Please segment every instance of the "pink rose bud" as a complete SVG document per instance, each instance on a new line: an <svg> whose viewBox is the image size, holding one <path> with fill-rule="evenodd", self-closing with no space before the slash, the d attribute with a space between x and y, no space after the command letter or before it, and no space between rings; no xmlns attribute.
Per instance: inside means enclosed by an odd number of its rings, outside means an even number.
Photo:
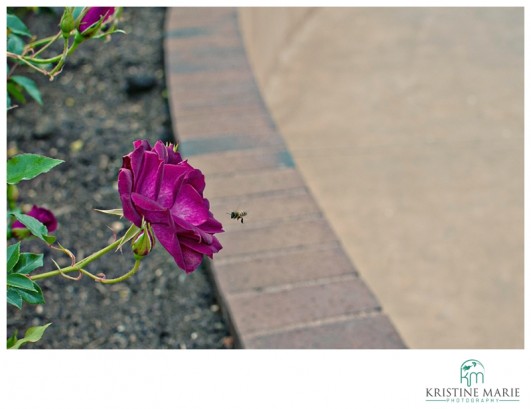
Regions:
<svg viewBox="0 0 531 409"><path fill-rule="evenodd" d="M54 232L57 228L57 221L53 213L49 210L45 208L33 205L32 209L26 214L36 219L46 226L48 232ZM15 237L19 239L27 238L31 234L24 224L17 220L12 224L12 232Z"/></svg>
<svg viewBox="0 0 531 409"><path fill-rule="evenodd" d="M100 27L96 24L101 21L102 24L111 18L115 11L115 7L90 7L87 12L82 18L79 24L78 31L85 36L93 34L94 31L93 28Z"/></svg>

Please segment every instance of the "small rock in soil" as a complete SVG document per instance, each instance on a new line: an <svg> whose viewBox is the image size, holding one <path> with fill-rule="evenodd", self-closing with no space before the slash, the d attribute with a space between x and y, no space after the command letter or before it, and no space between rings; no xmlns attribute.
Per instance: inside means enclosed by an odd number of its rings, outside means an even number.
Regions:
<svg viewBox="0 0 531 409"><path fill-rule="evenodd" d="M126 79L126 91L128 95L133 95L149 91L157 85L157 81L155 76L150 74L136 74L134 75L129 75Z"/></svg>

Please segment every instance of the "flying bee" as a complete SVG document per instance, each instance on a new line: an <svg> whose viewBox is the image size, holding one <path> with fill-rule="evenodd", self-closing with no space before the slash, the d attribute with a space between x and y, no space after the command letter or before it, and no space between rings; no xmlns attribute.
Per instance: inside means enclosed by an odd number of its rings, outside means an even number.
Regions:
<svg viewBox="0 0 531 409"><path fill-rule="evenodd" d="M241 220L241 223L244 223L244 219L243 219L247 214L247 212L242 210L237 210L239 211L233 211L226 214L230 214L231 219Z"/></svg>

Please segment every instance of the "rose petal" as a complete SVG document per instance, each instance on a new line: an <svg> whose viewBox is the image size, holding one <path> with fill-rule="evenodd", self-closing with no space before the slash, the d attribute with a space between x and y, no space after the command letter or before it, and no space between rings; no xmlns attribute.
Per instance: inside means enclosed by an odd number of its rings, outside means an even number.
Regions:
<svg viewBox="0 0 531 409"><path fill-rule="evenodd" d="M134 206L131 200L131 194L133 183L133 177L131 171L127 169L122 168L119 173L118 180L118 189L120 196L124 213L124 217L131 221L136 225L139 226L141 225L142 218L137 211Z"/></svg>
<svg viewBox="0 0 531 409"><path fill-rule="evenodd" d="M177 164L182 162L182 158L179 152L175 152L174 149L174 145L172 144L171 143L168 147L168 164Z"/></svg>
<svg viewBox="0 0 531 409"><path fill-rule="evenodd" d="M196 226L205 222L209 216L208 209L203 208L203 201L202 197L191 185L183 184L177 196L174 204L171 209L172 216L178 217Z"/></svg>
<svg viewBox="0 0 531 409"><path fill-rule="evenodd" d="M122 169L126 169L131 170L131 153L122 157Z"/></svg>
<svg viewBox="0 0 531 409"><path fill-rule="evenodd" d="M125 168L126 162L127 160L129 163L129 167L133 174L133 179L136 186L136 180L140 175L142 167L145 152L150 150L151 148L147 140L142 140L140 141L135 141L134 144L135 149L128 155L125 156L123 160ZM128 157L128 159L125 158Z"/></svg>
<svg viewBox="0 0 531 409"><path fill-rule="evenodd" d="M200 243L204 243L208 245L212 242L212 238L213 236L194 226L192 226L192 228L188 230L183 231L180 235L182 238L187 238L193 241L194 242Z"/></svg>
<svg viewBox="0 0 531 409"><path fill-rule="evenodd" d="M148 151L151 150L151 146L147 140L135 140L133 143L134 149L141 148Z"/></svg>
<svg viewBox="0 0 531 409"><path fill-rule="evenodd" d="M145 220L150 223L169 224L169 219L170 217L169 210L161 206L157 202L143 196L137 193L133 192L131 196L132 201L139 212L145 219Z"/></svg>
<svg viewBox="0 0 531 409"><path fill-rule="evenodd" d="M156 199L160 185L162 174L162 163L155 152L145 152L143 156L143 161L141 170L139 175L135 181L134 190L144 196L151 199Z"/></svg>
<svg viewBox="0 0 531 409"><path fill-rule="evenodd" d="M153 148L153 149L157 154L160 160L162 160L164 163L168 163L168 151L166 147L162 141L158 140L155 144Z"/></svg>
<svg viewBox="0 0 531 409"><path fill-rule="evenodd" d="M191 249L186 246L182 246L181 249L183 255L185 266L184 271L189 274L198 268L201 263L203 258L203 254L197 252Z"/></svg>
<svg viewBox="0 0 531 409"><path fill-rule="evenodd" d="M57 228L57 221L53 213L49 210L45 208L33 205L32 209L27 214L37 219L47 227L48 232L54 232Z"/></svg>
<svg viewBox="0 0 531 409"><path fill-rule="evenodd" d="M214 236L210 236L210 243L208 244L205 242L199 242L189 239L191 238L180 236L180 242L182 246L186 246L196 252L207 255L207 256L212 257L214 253L218 252L222 247L218 240Z"/></svg>
<svg viewBox="0 0 531 409"><path fill-rule="evenodd" d="M162 141L158 140L153 149L157 154L161 160L163 160L165 164L179 164L182 160L180 154L174 151L174 144L165 145Z"/></svg>
<svg viewBox="0 0 531 409"><path fill-rule="evenodd" d="M152 227L157 239L160 243L173 258L178 266L186 272L188 273L192 271L185 261L179 240L176 233L171 229L167 226L160 224L154 224Z"/></svg>
<svg viewBox="0 0 531 409"><path fill-rule="evenodd" d="M210 215L210 216L207 221L206 221L197 227L206 232L211 234L216 233L220 233L224 231L220 222L213 218L213 216L209 211Z"/></svg>
<svg viewBox="0 0 531 409"><path fill-rule="evenodd" d="M202 195L204 191L205 185L206 187L204 175L197 169L191 168L192 169L187 175L185 179L185 182L190 184Z"/></svg>
<svg viewBox="0 0 531 409"><path fill-rule="evenodd" d="M173 206L176 196L178 193L184 180L184 170L181 166L175 165L164 165L163 167L160 188L158 194L157 200L163 207L170 208Z"/></svg>

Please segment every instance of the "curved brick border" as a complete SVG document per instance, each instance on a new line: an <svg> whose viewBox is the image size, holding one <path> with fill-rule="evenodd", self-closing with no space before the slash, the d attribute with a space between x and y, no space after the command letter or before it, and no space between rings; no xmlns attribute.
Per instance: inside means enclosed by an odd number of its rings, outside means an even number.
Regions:
<svg viewBox="0 0 531 409"><path fill-rule="evenodd" d="M237 10L233 8L174 8L168 10L165 45L166 69L173 122L184 155L205 173L207 180L206 196L211 200L212 212L222 220L226 231L221 237L224 248L211 267L223 309L231 323L239 346L246 348L405 348L404 343L343 251L337 238L310 194L264 104L250 68L239 31ZM229 219L226 213L241 207L249 212L244 224Z"/></svg>

